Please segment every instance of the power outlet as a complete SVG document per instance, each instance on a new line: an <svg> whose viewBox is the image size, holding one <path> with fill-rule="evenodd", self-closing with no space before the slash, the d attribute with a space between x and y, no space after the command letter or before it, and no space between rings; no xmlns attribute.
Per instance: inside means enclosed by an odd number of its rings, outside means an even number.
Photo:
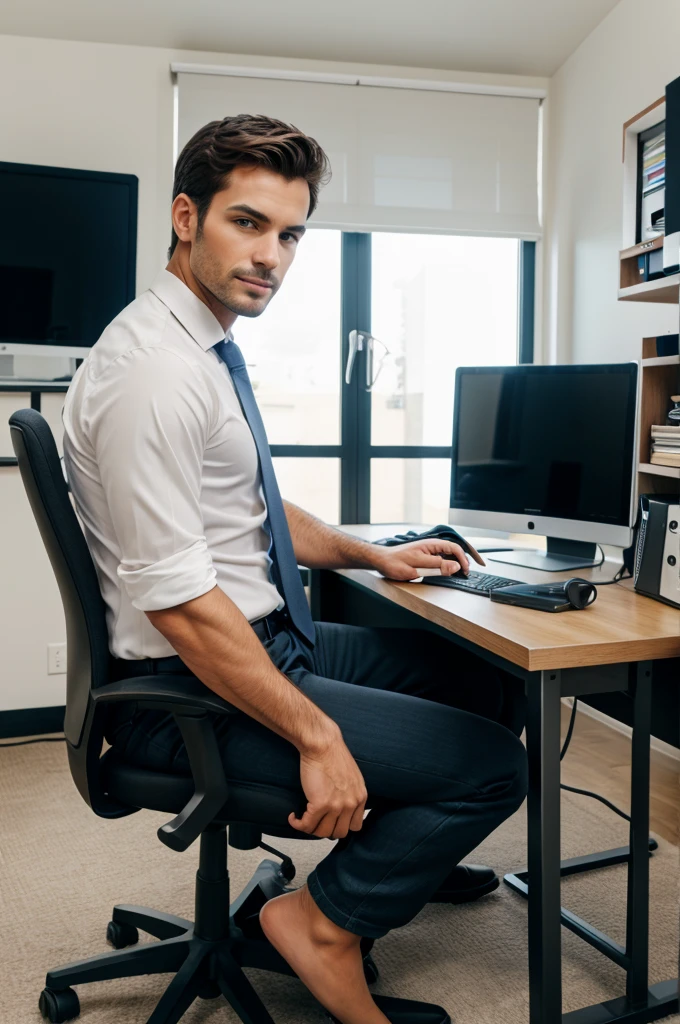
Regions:
<svg viewBox="0 0 680 1024"><path fill-rule="evenodd" d="M62 674L67 672L67 653L66 642L62 643L56 643L48 644L48 674Z"/></svg>

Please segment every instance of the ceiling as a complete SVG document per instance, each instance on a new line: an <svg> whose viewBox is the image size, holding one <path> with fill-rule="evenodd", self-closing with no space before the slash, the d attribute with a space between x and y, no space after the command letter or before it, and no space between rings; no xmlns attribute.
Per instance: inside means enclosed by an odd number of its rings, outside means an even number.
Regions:
<svg viewBox="0 0 680 1024"><path fill-rule="evenodd" d="M420 0L416 5L410 0L260 0L236 3L221 0L118 0L4 0L0 8L0 33L28 36L273 56L387 64L453 70L551 76L619 0Z"/></svg>

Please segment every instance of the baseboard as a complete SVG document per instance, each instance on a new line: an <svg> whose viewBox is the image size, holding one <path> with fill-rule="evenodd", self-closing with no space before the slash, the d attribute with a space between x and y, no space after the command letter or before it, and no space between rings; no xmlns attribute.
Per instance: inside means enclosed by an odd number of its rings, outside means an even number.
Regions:
<svg viewBox="0 0 680 1024"><path fill-rule="evenodd" d="M610 728L630 738L633 736L631 727L580 701L578 711L600 722ZM680 762L680 749L652 736L651 741L651 749L663 754L675 760ZM561 700L571 708L573 705L573 698L566 697Z"/></svg>
<svg viewBox="0 0 680 1024"><path fill-rule="evenodd" d="M64 724L65 706L60 706L0 711L0 736L3 739L63 732Z"/></svg>

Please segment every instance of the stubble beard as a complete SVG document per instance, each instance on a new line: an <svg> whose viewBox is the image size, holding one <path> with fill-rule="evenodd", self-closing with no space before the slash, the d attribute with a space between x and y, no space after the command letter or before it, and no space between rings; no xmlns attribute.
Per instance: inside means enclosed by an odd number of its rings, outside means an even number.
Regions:
<svg viewBox="0 0 680 1024"><path fill-rule="evenodd" d="M250 300L244 299L242 291L248 287L246 283L235 280L235 271L231 272L226 278L222 276L221 266L215 256L207 251L198 238L192 249L190 262L192 272L201 285L220 303L236 315L252 318L258 317L264 312L277 289L275 282L269 294L254 297ZM267 277L266 273L239 268L240 271L248 276L257 277L266 281Z"/></svg>

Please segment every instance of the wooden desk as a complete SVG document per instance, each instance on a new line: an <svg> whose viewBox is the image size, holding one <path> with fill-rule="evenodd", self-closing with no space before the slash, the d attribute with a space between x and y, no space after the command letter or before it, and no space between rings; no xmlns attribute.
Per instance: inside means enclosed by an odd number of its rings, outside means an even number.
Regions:
<svg viewBox="0 0 680 1024"><path fill-rule="evenodd" d="M494 603L478 595L417 584L392 582L369 570L339 570L312 573L312 601L316 619L368 625L415 626L441 634L524 680L527 694L526 740L529 765L528 825L528 869L506 877L505 882L522 895L529 896L529 927L530 1024L646 1024L678 1011L678 979L648 987L649 853L656 846L649 838L649 763L651 707L651 660L680 656L680 611L634 593L630 582L600 588L595 604L581 612L556 615ZM560 698L620 690L629 692L633 701L633 719L630 846L560 863ZM621 946L560 906L560 876L623 862L628 864L627 923L626 946ZM561 966L561 924L570 929L626 971L626 993L623 997L562 1015ZM548 573L496 562L485 556L489 573L529 582L554 582L577 574L594 581L611 579L621 563L609 559L600 568L561 573ZM348 532L372 541L410 528L399 525L342 527ZM475 546L492 546L487 537ZM530 546L531 540L522 538L518 546Z"/></svg>

